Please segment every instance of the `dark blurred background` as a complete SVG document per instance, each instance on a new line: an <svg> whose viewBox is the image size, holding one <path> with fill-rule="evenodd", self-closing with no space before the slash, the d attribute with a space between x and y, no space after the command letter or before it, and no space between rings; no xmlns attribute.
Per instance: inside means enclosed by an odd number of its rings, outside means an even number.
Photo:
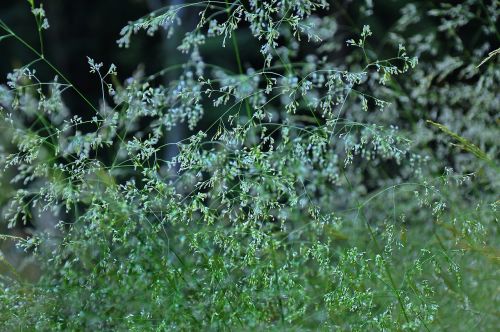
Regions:
<svg viewBox="0 0 500 332"><path fill-rule="evenodd" d="M121 28L130 21L135 20L160 7L190 2L185 0L121 0L79 1L47 0L42 2L51 27L44 32L45 50L47 58L95 103L99 98L100 93L98 81L89 71L87 56L104 63L106 69L112 62L118 66L118 77L121 82L131 75L138 67L143 65L147 74L155 72L167 66L183 62L183 56L176 48L182 38L182 29L186 31L193 28L199 18L195 11L185 10L181 12L183 24L181 31L168 40L161 33L151 37L141 33L133 37L130 49L122 49L116 44ZM377 14L367 22L366 16L360 17L360 7L366 6L364 1L347 1L334 1L330 10L335 13L339 22L338 32L348 38L359 31L364 24L370 24L375 31L385 31L399 16L398 11L407 1L377 1ZM10 27L30 44L38 48L38 37L34 20L26 0L0 1L0 16ZM14 39L8 39L0 43L0 76L4 78L13 69L34 60L36 56ZM232 47L220 48L220 40L209 40L204 47L203 54L206 62L221 65L229 69L237 70ZM258 67L262 60L258 51L258 46L248 32L241 30L238 34L238 40L243 63ZM86 106L71 91L64 96L71 113L83 115ZM48 80L53 79L54 73L44 66L38 66L37 71L41 77ZM363 18L363 25L358 21ZM210 122L210 117L205 120Z"/></svg>
<svg viewBox="0 0 500 332"><path fill-rule="evenodd" d="M160 35L152 38L135 38L130 49L119 49L115 41L122 27L128 22L146 14L151 11L152 1L138 0L74 1L50 0L42 2L51 27L44 32L47 58L51 61L77 86L95 101L99 93L99 85L96 77L90 74L86 56L93 58L98 62L103 62L106 67L111 63L115 63L119 68L119 76L121 80L132 72L141 63L147 64L149 70L157 70L164 61L165 54L161 50ZM28 1L1 1L0 6L0 17L16 32L32 45L38 46L38 38L34 19L30 12ZM0 44L0 74L5 80L5 75L14 68L26 63L36 58L29 50L14 39L9 39ZM72 112L80 113L79 107L84 107L79 100L67 95L66 100ZM36 69L43 76L53 79L53 73L43 66Z"/></svg>

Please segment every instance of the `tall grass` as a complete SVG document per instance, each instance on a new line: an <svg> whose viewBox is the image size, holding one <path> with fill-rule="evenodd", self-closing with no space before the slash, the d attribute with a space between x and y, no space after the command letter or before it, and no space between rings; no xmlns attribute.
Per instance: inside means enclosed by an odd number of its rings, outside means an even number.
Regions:
<svg viewBox="0 0 500 332"><path fill-rule="evenodd" d="M387 37L376 37L367 23L359 26L352 38L337 29L347 13L340 2L301 0L293 1L200 1L162 8L123 27L118 45L127 48L137 33L155 34L161 28L175 35L183 9L199 10L199 22L193 31L187 32L177 50L187 54L188 62L147 75L139 71L120 84L116 66L88 58L89 68L102 92L99 102L86 97L46 56L43 33L49 25L42 6L28 0L39 36L39 45L30 45L0 19L1 39L15 39L33 53L35 60L14 70L0 87L3 187L5 233L0 238L27 251L43 272L39 281L29 282L7 258L1 257L0 324L7 330L260 330L447 331L494 330L498 323L498 189L497 162L498 59L493 52L482 62L499 36L495 24L499 4L469 0L458 6L428 2L407 3ZM240 47L242 35L251 36L261 57L260 68L245 63ZM477 48L469 53L461 40L462 27L478 21L482 24ZM206 43L218 43L224 56L236 62L226 67L205 62ZM88 117L73 116L63 99L72 90L88 110ZM187 123L190 135L177 143L165 143L164 136L181 123ZM377 9L371 1L362 1L360 17L368 22ZM55 79L43 82L35 70L41 66L51 68ZM14 230L29 222L36 227L30 236L15 236ZM164 158L166 146L176 146L179 154L168 160ZM159 84L159 77L179 73L168 84ZM431 21L428 34L411 31ZM218 114L215 122L202 126L210 114ZM372 46L378 43L385 45L382 51Z"/></svg>

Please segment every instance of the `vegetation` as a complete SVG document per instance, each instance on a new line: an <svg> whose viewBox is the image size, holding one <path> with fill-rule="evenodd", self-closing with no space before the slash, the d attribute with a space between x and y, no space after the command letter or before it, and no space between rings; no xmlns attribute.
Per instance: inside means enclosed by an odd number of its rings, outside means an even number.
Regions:
<svg viewBox="0 0 500 332"><path fill-rule="evenodd" d="M370 23L378 14L377 1L354 1L355 17L347 13L348 2L319 0L271 1L198 1L163 7L124 26L117 42L119 47L133 46L135 34L161 34L179 41L178 49L187 60L152 74L141 68L121 82L116 65L88 58L89 69L101 90L99 101L89 97L47 57L44 33L50 26L42 4L28 0L40 40L31 45L5 21L0 19L0 43L19 43L32 53L33 61L15 68L0 87L0 163L3 242L22 248L41 270L40 280L30 281L2 254L1 258L0 325L6 330L136 330L311 330L384 331L494 331L500 324L498 201L499 56L498 1L467 0L457 5L447 1L402 1L399 18L379 37ZM87 112L76 116L65 103L68 94L76 96ZM194 28L183 35L184 12L197 13ZM186 124L188 134L174 143L169 138L178 127ZM216 54L233 63L215 64L204 60ZM244 61L252 50L258 54L257 64ZM341 24L348 17L354 25L354 30ZM37 73L51 70L51 80ZM29 225L30 235L17 231Z"/></svg>

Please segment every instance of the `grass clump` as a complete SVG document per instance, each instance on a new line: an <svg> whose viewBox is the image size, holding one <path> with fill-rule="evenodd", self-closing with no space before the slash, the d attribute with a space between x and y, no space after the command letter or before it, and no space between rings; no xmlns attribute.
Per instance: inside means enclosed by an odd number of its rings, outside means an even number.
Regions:
<svg viewBox="0 0 500 332"><path fill-rule="evenodd" d="M0 239L23 248L42 270L40 281L27 282L3 256L0 324L8 330L334 330L371 331L494 330L498 323L498 180L495 159L497 153L498 57L481 63L498 34L491 15L497 15L497 5L470 0L457 7L425 1L402 6L401 15L385 38L379 41L369 24L361 24L357 33L338 30L345 19L340 3L321 0L290 1L200 1L162 8L123 27L117 45L127 48L139 32L177 34L185 9L198 12L197 26L182 37L178 50L186 55L186 62L146 76L141 70L120 84L116 67L88 58L89 71L95 75L102 95L98 103L86 97L44 54L43 32L49 25L42 7L29 0L39 35L39 46L32 46L1 20L2 39L13 39L29 48L35 60L14 70L0 88L2 123L2 178L5 233ZM484 25L476 41L484 46L463 54L462 27L478 21ZM235 57L235 63L225 67L204 61L210 44ZM243 36L254 43L259 65L244 63L239 41ZM81 100L87 116L73 115L63 97L72 90ZM185 123L190 133L180 141L170 142L167 137ZM376 9L371 1L362 1L360 18L368 21ZM30 236L17 236L12 232L25 224L36 225ZM53 80L43 81L37 73L39 65L53 70ZM431 33L413 33L415 25L428 23ZM460 143L461 151L449 148L449 137ZM382 51L371 46L378 41L387 45ZM177 150L172 158L164 152L171 147ZM50 220L49 226L41 227L42 220Z"/></svg>

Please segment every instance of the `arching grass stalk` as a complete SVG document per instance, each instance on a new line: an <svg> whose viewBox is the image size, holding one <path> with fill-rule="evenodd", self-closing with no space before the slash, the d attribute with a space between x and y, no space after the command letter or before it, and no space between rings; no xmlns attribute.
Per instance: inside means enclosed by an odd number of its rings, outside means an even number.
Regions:
<svg viewBox="0 0 500 332"><path fill-rule="evenodd" d="M11 29L9 27L4 21L0 19L0 27L11 36L18 40L18 41L32 52L45 63L59 76L68 84L72 87L74 91L78 94L89 107L98 114L99 113L97 109L78 88L54 65L41 53L35 49L30 45L22 38Z"/></svg>

